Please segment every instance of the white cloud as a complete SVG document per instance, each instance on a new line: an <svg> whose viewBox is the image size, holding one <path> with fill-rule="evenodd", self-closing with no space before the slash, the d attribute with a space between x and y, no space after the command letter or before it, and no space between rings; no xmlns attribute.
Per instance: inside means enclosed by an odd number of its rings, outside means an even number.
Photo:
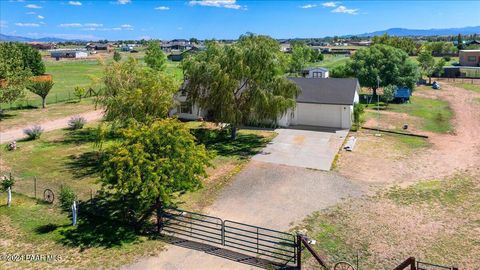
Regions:
<svg viewBox="0 0 480 270"><path fill-rule="evenodd" d="M76 6L80 6L83 4L79 1L69 1L68 4L71 5Z"/></svg>
<svg viewBox="0 0 480 270"><path fill-rule="evenodd" d="M45 17L41 15L38 15L37 18L40 19L44 19Z"/></svg>
<svg viewBox="0 0 480 270"><path fill-rule="evenodd" d="M104 24L92 23L87 23L83 25L86 27L102 27L103 25Z"/></svg>
<svg viewBox="0 0 480 270"><path fill-rule="evenodd" d="M8 26L8 25L7 21L3 20L0 20L0 28L7 28Z"/></svg>
<svg viewBox="0 0 480 270"><path fill-rule="evenodd" d="M38 5L34 4L29 4L25 6L26 8L35 9L41 9L42 7Z"/></svg>
<svg viewBox="0 0 480 270"><path fill-rule="evenodd" d="M308 4L306 5L300 6L301 8L306 9L317 7L317 5L315 4Z"/></svg>
<svg viewBox="0 0 480 270"><path fill-rule="evenodd" d="M115 3L122 5L128 4L131 3L131 0L117 0L117 2Z"/></svg>
<svg viewBox="0 0 480 270"><path fill-rule="evenodd" d="M331 11L334 13L342 13L347 14L354 15L358 14L358 9L349 9L346 7L341 5Z"/></svg>
<svg viewBox="0 0 480 270"><path fill-rule="evenodd" d="M326 2L321 5L325 7L330 7L332 8L337 6L338 5L336 4L340 2Z"/></svg>
<svg viewBox="0 0 480 270"><path fill-rule="evenodd" d="M16 26L23 27L38 27L41 26L37 23L15 23Z"/></svg>
<svg viewBox="0 0 480 270"><path fill-rule="evenodd" d="M37 13L32 11L31 11L26 13L28 15L34 15Z"/></svg>
<svg viewBox="0 0 480 270"><path fill-rule="evenodd" d="M64 23L66 24L61 24L58 26L63 27L82 27L82 24L78 23Z"/></svg>
<svg viewBox="0 0 480 270"><path fill-rule="evenodd" d="M188 3L193 6L196 5L202 6L215 7L233 9L246 9L246 6L237 5L236 0L193 0Z"/></svg>
<svg viewBox="0 0 480 270"><path fill-rule="evenodd" d="M160 6L153 9L157 10L168 10L171 8L164 6Z"/></svg>
<svg viewBox="0 0 480 270"><path fill-rule="evenodd" d="M124 29L131 28L133 28L133 26L129 24L122 24L120 27Z"/></svg>

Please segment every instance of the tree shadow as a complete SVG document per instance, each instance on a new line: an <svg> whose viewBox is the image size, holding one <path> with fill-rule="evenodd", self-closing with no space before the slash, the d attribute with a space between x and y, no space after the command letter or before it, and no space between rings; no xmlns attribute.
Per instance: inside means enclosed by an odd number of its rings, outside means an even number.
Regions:
<svg viewBox="0 0 480 270"><path fill-rule="evenodd" d="M101 164L103 160L103 154L98 151L92 151L90 152L86 152L79 155L72 155L68 156L69 159L66 164L67 168L71 170L74 176L80 178L97 174L101 171Z"/></svg>
<svg viewBox="0 0 480 270"><path fill-rule="evenodd" d="M267 144L267 140L262 136L254 134L247 134L237 133L237 138L234 140L231 139L229 130L223 129L224 130L219 129L197 128L190 131L196 138L198 142L205 145L208 150L214 150L218 154L222 156L238 156L241 158L247 158L260 152L263 147Z"/></svg>
<svg viewBox="0 0 480 270"><path fill-rule="evenodd" d="M160 237L154 232L154 226L150 223L140 225L133 222L134 218L129 218L127 207L122 201L108 199L101 195L91 200L80 202L78 206L78 222L75 227L71 227L60 232L62 236L61 243L67 246L84 248L99 247L109 248L123 245L124 244L137 242L140 236L145 236L151 239Z"/></svg>
<svg viewBox="0 0 480 270"><path fill-rule="evenodd" d="M77 130L72 130L66 134L65 138L61 141L62 143L67 144L79 144L91 142L95 142L97 139L97 132L95 128L87 127L89 128L85 128Z"/></svg>

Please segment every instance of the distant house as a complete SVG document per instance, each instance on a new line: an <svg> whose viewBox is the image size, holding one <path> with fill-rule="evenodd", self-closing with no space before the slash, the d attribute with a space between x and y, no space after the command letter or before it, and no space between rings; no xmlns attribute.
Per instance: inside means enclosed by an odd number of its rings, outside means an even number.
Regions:
<svg viewBox="0 0 480 270"><path fill-rule="evenodd" d="M329 73L328 69L320 67L310 67L312 68L307 68L301 71L303 77L306 78L327 78L329 77Z"/></svg>
<svg viewBox="0 0 480 270"><path fill-rule="evenodd" d="M288 53L292 51L292 48L290 43L281 43L280 46L280 50L285 53Z"/></svg>
<svg viewBox="0 0 480 270"><path fill-rule="evenodd" d="M43 50L47 50L56 49L57 47L58 46L54 43L42 42L29 42L27 44L36 49Z"/></svg>
<svg viewBox="0 0 480 270"><path fill-rule="evenodd" d="M294 125L299 125L329 127L343 129L350 129L353 119L353 105L359 102L359 96L358 94L360 87L358 80L354 78L320 78L316 79L302 78L288 78L292 81L297 84L301 91L296 100L296 108L288 111L278 119L276 124L282 127L286 127ZM208 116L208 109L201 108L195 104L191 104L187 102L187 92L183 88L176 94L175 99L178 106L171 111L171 115L177 115L180 119L194 120Z"/></svg>
<svg viewBox="0 0 480 270"><path fill-rule="evenodd" d="M61 58L84 58L88 57L88 53L86 51L78 50L52 50L50 53L51 57L57 59L55 60L59 60Z"/></svg>
<svg viewBox="0 0 480 270"><path fill-rule="evenodd" d="M109 52L113 49L111 44L107 43L88 43L85 48L88 50L93 51L104 51Z"/></svg>
<svg viewBox="0 0 480 270"><path fill-rule="evenodd" d="M355 46L370 46L374 43L370 40L366 40L362 41L352 41L351 40L350 45Z"/></svg>
<svg viewBox="0 0 480 270"><path fill-rule="evenodd" d="M480 66L480 50L478 49L476 50L460 50L459 53L459 62L461 66L467 66L476 67Z"/></svg>
<svg viewBox="0 0 480 270"><path fill-rule="evenodd" d="M170 53L167 57L170 61L179 62L177 61L182 61L186 55L197 52L203 50L203 47L192 47L191 49L181 52L175 51Z"/></svg>

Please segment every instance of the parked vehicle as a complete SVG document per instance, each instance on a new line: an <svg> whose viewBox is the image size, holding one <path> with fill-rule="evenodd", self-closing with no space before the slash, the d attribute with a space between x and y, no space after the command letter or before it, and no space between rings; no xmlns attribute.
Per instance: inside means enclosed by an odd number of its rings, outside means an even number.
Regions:
<svg viewBox="0 0 480 270"><path fill-rule="evenodd" d="M435 81L434 81L432 85L432 88L437 90L441 89L441 87L439 83Z"/></svg>

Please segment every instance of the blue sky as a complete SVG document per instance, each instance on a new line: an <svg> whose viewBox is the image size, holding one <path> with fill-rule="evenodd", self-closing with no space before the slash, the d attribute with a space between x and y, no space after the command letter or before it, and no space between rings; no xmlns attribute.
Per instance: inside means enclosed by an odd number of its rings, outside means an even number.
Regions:
<svg viewBox="0 0 480 270"><path fill-rule="evenodd" d="M211 38L236 38L241 34L248 32L269 35L276 38L315 37L364 33L395 27L419 29L460 27L480 25L480 1L301 1L284 1L204 0L153 1L147 0L98 0L50 1L0 0L0 30L2 34L32 37L57 37L71 39L128 39L151 38L166 39L195 37L200 39Z"/></svg>

